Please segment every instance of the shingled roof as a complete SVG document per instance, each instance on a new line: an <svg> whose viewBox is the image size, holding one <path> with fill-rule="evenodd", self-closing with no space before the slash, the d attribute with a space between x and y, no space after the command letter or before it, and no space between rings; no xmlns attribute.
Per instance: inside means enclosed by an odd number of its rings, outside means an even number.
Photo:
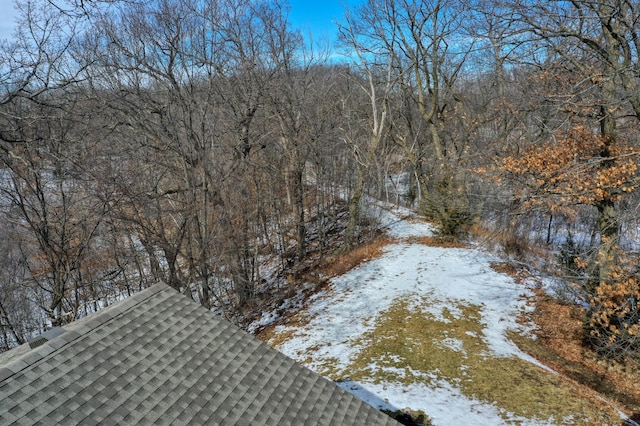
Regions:
<svg viewBox="0 0 640 426"><path fill-rule="evenodd" d="M357 398L165 285L158 284L94 314L46 334L35 349L26 344L0 355L0 424L191 424L231 425L398 425L395 421Z"/></svg>

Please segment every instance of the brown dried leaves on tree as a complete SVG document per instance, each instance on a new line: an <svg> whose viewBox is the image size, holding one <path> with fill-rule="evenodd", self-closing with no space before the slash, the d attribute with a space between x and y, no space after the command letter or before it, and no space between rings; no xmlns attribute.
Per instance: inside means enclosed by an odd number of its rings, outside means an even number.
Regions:
<svg viewBox="0 0 640 426"><path fill-rule="evenodd" d="M519 184L520 190L514 196L530 208L545 207L550 211L574 216L576 205L593 205L604 200L617 201L635 190L638 182L637 174L640 151L632 147L613 142L585 127L576 127L565 135L544 144L530 147L518 156L510 156L504 159L500 170Z"/></svg>
<svg viewBox="0 0 640 426"><path fill-rule="evenodd" d="M516 182L519 190L515 195L524 208L540 208L553 213L560 213L575 219L578 205L600 206L604 203L615 203L635 191L638 183L638 171L640 152L637 148L616 142L585 127L576 127L566 134L546 143L528 148L519 156L511 156L504 159L500 168L506 176ZM611 246L596 258L596 265L601 271L606 267L608 272L600 275L597 285L587 287L590 307L585 324L585 337L604 357L621 359L640 350L640 285L637 273L637 260L628 259L617 244L611 245L610 236L601 229L601 247Z"/></svg>

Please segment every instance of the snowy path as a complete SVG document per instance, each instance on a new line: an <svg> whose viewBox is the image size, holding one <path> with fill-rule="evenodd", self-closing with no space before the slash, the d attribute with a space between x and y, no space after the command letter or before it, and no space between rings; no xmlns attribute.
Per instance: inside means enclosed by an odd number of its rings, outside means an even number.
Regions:
<svg viewBox="0 0 640 426"><path fill-rule="evenodd" d="M525 309L528 290L521 284L516 284L509 276L497 273L490 266L492 259L484 253L470 249L445 249L406 242L407 238L430 235L433 231L430 225L415 221L401 220L391 212L384 212L384 223L391 224L387 232L401 242L387 247L383 256L363 264L345 275L332 280L329 288L313 296L304 313L309 322L301 327L277 326L275 334L287 333L292 335L277 349L321 373L328 360L335 362L338 369L345 368L358 352L357 339L372 330L375 317L389 308L394 300L404 296L408 298L428 297L429 305L426 309L437 318L441 317L443 307L453 312L459 304L473 304L481 307L483 331L488 346L495 356L516 356L539 365L536 361L519 350L505 335L507 330L518 330L522 328L516 321L516 317ZM468 398L451 384L438 379L437 386L420 384L406 386L392 383L375 384L344 381L340 385L379 408L395 409L407 407L426 412L436 425L469 424L482 425L499 425L506 424L497 407ZM522 424L536 424L511 417Z"/></svg>

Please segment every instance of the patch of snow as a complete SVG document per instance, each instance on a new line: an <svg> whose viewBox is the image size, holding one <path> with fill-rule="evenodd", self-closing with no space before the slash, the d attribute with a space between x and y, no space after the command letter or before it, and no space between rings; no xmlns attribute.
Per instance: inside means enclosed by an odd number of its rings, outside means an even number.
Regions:
<svg viewBox="0 0 640 426"><path fill-rule="evenodd" d="M391 383L378 384L370 383L363 383L346 380L337 384L344 389L359 397L369 404L379 409L394 411L407 407L415 411L419 410L424 412L430 417L434 424L439 426L458 425L483 425L501 426L515 423L526 426L540 425L540 421L534 422L530 420L505 413L493 405L471 399L462 394L454 387L445 381L439 381L434 384L407 386ZM384 399L380 399L379 395L385 395ZM508 418L509 422L505 421L503 416Z"/></svg>
<svg viewBox="0 0 640 426"><path fill-rule="evenodd" d="M365 333L373 328L373 324L369 319L390 308L394 300L399 297L410 299L425 296L429 301L429 305L420 307L445 322L442 312L445 308L454 315L459 315L455 308L455 303L480 305L484 327L483 334L493 354L506 357L514 355L531 360L506 337L506 331L520 328L515 319L527 303L524 296L528 291L507 276L499 274L490 268L490 258L480 253L466 249L446 249L416 244L404 244L390 245L382 257L364 264L345 275L333 280L329 290L337 297L319 297L308 306L307 315L312 318L307 327L314 330L312 336L286 341L280 349L287 354L303 352L306 347L324 347L326 342L332 342L320 355L337 359L346 365L359 349L353 343ZM282 326L276 332L284 331Z"/></svg>
<svg viewBox="0 0 640 426"><path fill-rule="evenodd" d="M275 310L271 312L263 312L261 317L257 320L253 322L247 327L247 331L252 334L262 327L267 326L273 323L279 319L279 316Z"/></svg>
<svg viewBox="0 0 640 426"><path fill-rule="evenodd" d="M435 344L443 346L443 347L451 349L457 352L466 353L464 349L464 344L460 339L454 338L448 338L450 337L438 341L434 341Z"/></svg>
<svg viewBox="0 0 640 426"><path fill-rule="evenodd" d="M303 300L305 296L305 292L308 288L297 290L297 293L292 297L284 300L280 306L276 310L263 312L260 318L248 325L247 330L249 333L254 334L260 329L270 325L280 320L282 312L292 312L300 310L303 305ZM309 299L312 300L313 296Z"/></svg>
<svg viewBox="0 0 640 426"><path fill-rule="evenodd" d="M523 352L507 338L507 331L529 332L515 320L524 311L531 309L527 304L528 289L525 285L516 283L510 276L498 273L490 267L495 258L476 250L432 247L416 243L401 242L386 247L382 257L364 263L346 274L331 280L330 285L310 299L304 312L309 322L301 327L277 326L276 335L287 331L292 336L277 349L321 374L329 365L335 371L344 373L360 350L360 339L375 327L376 318L391 307L398 298L405 298L409 304L421 303L418 310L431 313L436 319L445 320L444 310L455 317L463 315L458 306L477 306L481 316L482 329L480 333L469 331L473 336L481 335L493 356L520 358L552 372L549 368ZM341 382L341 386L378 408L406 407L425 411L437 425L463 424L496 425L508 424L504 419L523 425L536 424L527 419L512 417L492 404L473 400L465 396L451 383L443 381L434 376L421 384L404 385L392 383L373 384L369 383ZM390 234L402 241L415 237L432 235L433 226L419 221L400 219L411 216L410 212L397 209L379 209L378 216ZM454 339L448 339L439 343L460 351L462 343Z"/></svg>
<svg viewBox="0 0 640 426"><path fill-rule="evenodd" d="M388 235L394 238L406 238L426 236L433 236L436 229L433 225L418 219L417 215L412 210L397 206L389 206L388 204L376 203L372 200L370 200L368 215L377 218ZM414 217L416 220L409 220Z"/></svg>

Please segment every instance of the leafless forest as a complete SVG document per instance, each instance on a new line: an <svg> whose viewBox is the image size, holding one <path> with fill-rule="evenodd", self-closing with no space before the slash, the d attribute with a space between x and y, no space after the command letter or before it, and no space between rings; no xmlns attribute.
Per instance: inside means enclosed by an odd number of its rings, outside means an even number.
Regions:
<svg viewBox="0 0 640 426"><path fill-rule="evenodd" d="M638 250L640 131L640 2L633 0L522 1L448 0L364 0L361 6L343 12L337 45L315 40L290 24L287 0L22 0L19 31L0 46L0 348L4 350L24 342L45 328L66 323L160 280L232 319L275 288L295 285L296 270L338 250L349 250L371 236L376 224L363 214L369 197L412 207L439 226L441 238L467 238L470 230L515 260L532 265L535 259L567 280L567 297L585 306L585 340L604 357L617 359L640 354L640 298Z"/></svg>

